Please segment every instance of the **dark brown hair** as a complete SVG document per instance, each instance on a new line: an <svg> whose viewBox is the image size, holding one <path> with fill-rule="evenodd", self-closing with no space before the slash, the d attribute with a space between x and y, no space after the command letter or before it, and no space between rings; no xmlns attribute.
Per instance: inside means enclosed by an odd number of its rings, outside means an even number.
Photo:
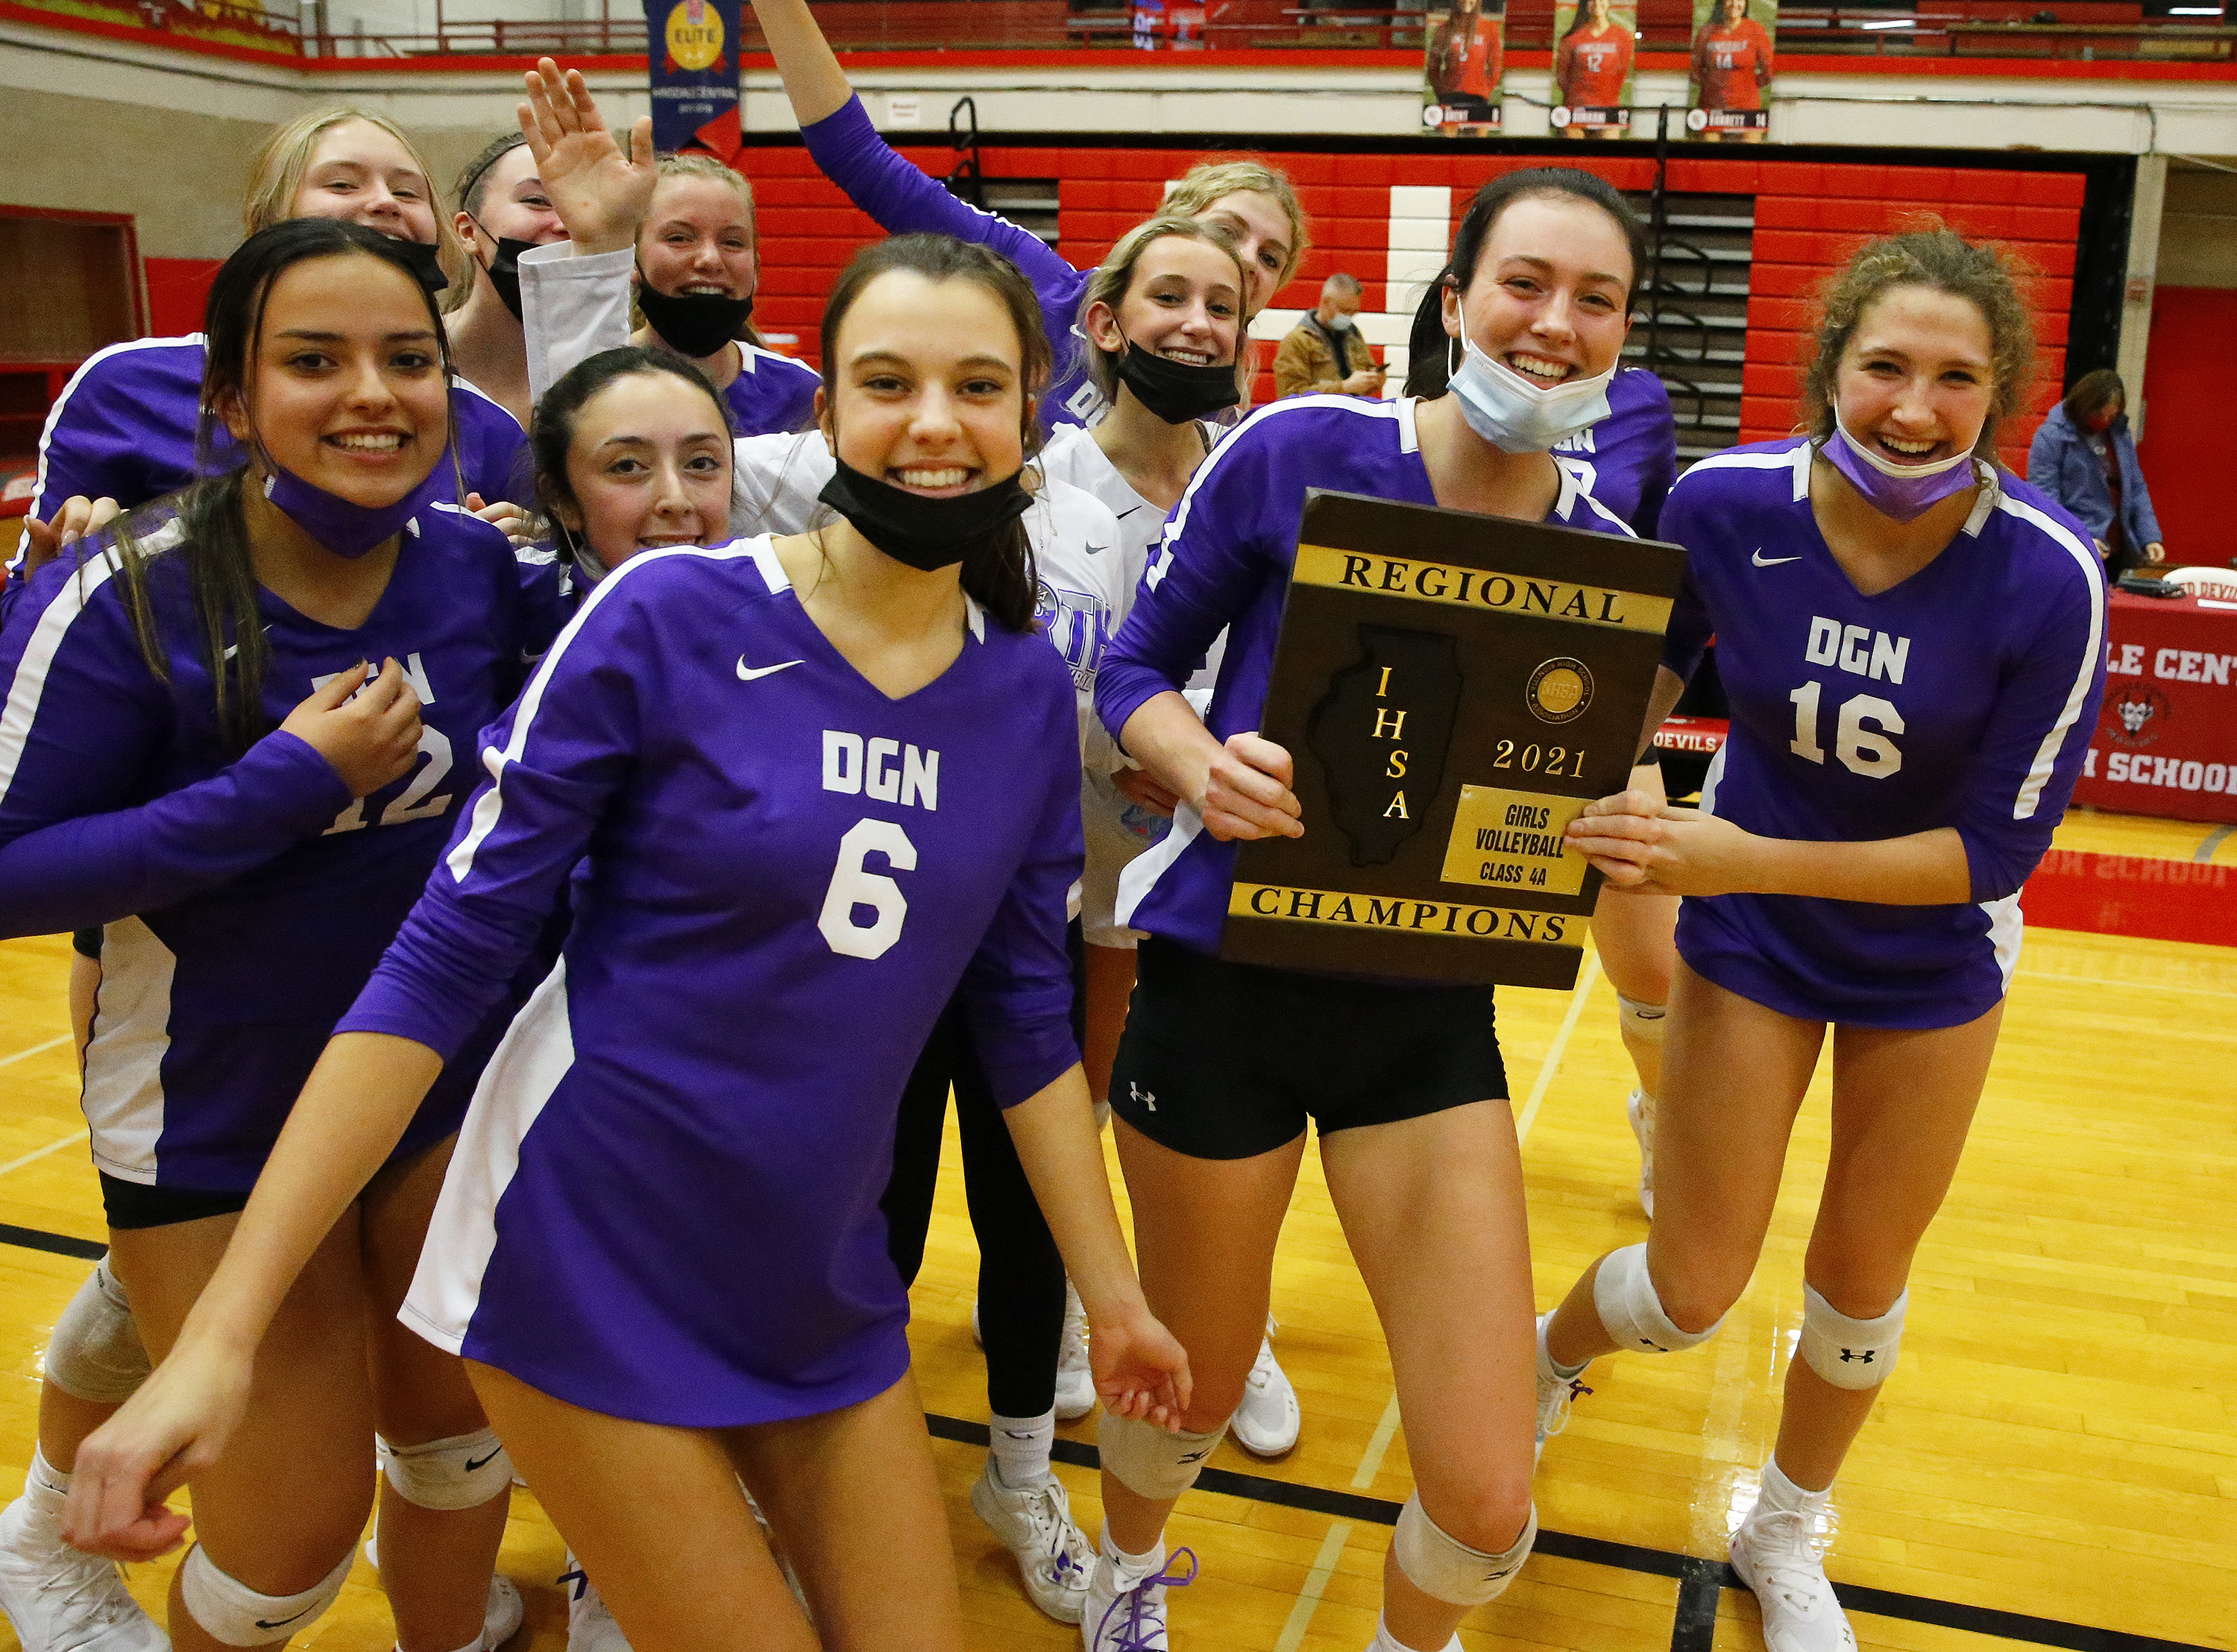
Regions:
<svg viewBox="0 0 2237 1652"><path fill-rule="evenodd" d="M547 389L534 407L530 438L539 509L571 552L571 536L561 516L562 507L580 512L580 505L568 469L568 457L579 413L592 398L620 378L643 374L671 376L708 398L723 431L736 436L726 400L696 365L668 351L633 344L595 353L575 365Z"/></svg>
<svg viewBox="0 0 2237 1652"><path fill-rule="evenodd" d="M1991 243L1970 241L1936 221L1920 227L1868 242L1820 290L1821 313L1802 387L1805 424L1821 440L1833 434L1834 375L1858 326L1868 310L1895 286L1921 286L1966 299L1980 313L1990 331L1994 399L1973 451L1993 461L1997 424L2024 407L2034 370L2035 336L2029 312L2016 284L2018 272L2009 256Z"/></svg>
<svg viewBox="0 0 2237 1652"><path fill-rule="evenodd" d="M183 572L204 663L209 673L220 736L229 754L241 754L268 731L261 701L263 675L268 658L260 596L241 503L249 460L240 455L222 472L216 470L217 407L236 398L254 414L254 359L271 288L286 269L312 259L351 255L373 257L402 273L426 306L448 383L452 372L447 342L434 301L396 242L355 223L315 217L286 220L253 234L224 262L213 282L205 312L206 359L196 436L199 481L119 523L114 537L129 614L144 660L159 681L170 683L169 656L148 587L148 569L160 560L173 559ZM175 515L181 532L169 547L149 550L138 538ZM455 473L456 454L445 444Z"/></svg>
<svg viewBox="0 0 2237 1652"><path fill-rule="evenodd" d="M1010 261L986 247L941 234L914 234L896 236L863 247L850 261L832 289L822 322L820 345L827 386L836 384L839 329L853 305L876 278L893 271L910 271L935 284L960 280L980 286L1001 303L1014 327L1021 352L1021 428L1025 457L1030 461L1041 445L1035 406L1051 373L1052 354L1039 301L1032 286ZM965 557L960 574L961 588L1007 630L1024 633L1033 627L1038 576L1024 523L1011 523ZM826 388L826 416L835 422L835 392Z"/></svg>
<svg viewBox="0 0 2237 1652"><path fill-rule="evenodd" d="M2066 393L2062 403L2069 419L2077 430L2085 429L2089 421L2106 408L2116 405L2125 411L2126 397L2124 383L2115 370L2102 366L2083 374Z"/></svg>

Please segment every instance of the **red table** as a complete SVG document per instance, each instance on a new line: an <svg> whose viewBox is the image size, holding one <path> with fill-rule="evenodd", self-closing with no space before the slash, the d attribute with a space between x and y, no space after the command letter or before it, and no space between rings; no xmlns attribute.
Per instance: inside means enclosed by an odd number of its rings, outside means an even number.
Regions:
<svg viewBox="0 0 2237 1652"><path fill-rule="evenodd" d="M2108 617L2108 672L2105 701L2073 800L2078 803L2135 813L2190 819L2237 822L2237 603L2142 597L2115 590L2110 596Z"/></svg>

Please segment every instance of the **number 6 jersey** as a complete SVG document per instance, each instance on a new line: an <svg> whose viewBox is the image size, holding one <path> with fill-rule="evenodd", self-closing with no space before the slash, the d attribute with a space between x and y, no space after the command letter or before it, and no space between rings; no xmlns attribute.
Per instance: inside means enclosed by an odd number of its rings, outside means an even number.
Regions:
<svg viewBox="0 0 2237 1652"><path fill-rule="evenodd" d="M895 701L856 673L802 608L768 539L642 552L604 578L482 748L483 787L422 898L342 1029L398 1034L449 1055L521 958L569 874L576 920L561 962L514 1022L474 1097L404 1313L422 1335L586 1409L682 1426L725 1426L823 1412L882 1392L907 1367L907 1298L887 1254L881 1212L901 1086L959 980L997 1101L1009 1106L1043 1089L1074 1063L1065 905L1081 862L1075 693L1065 662L1040 635L1006 632L972 609L960 655L937 680Z"/></svg>
<svg viewBox="0 0 2237 1652"><path fill-rule="evenodd" d="M1732 710L1732 731L1705 784L1702 806L1760 837L1813 841L1877 841L1950 826L1961 836L1971 874L1971 901L1948 905L1894 905L1752 893L1685 899L1677 944L1689 966L1725 988L1793 1017L1873 1026L1931 1028L1972 1021L2003 997L2016 960L2022 925L2017 892L2048 846L2076 779L2104 683L2104 590L2097 561L2081 527L2037 490L1983 464L1976 505L1950 545L1917 573L1876 596L1860 594L1828 550L1810 505L1812 444L1798 438L1735 449L1699 462L1673 486L1660 521L1661 536L1688 549L1688 574L1671 621L1666 664L1689 676L1712 633Z"/></svg>

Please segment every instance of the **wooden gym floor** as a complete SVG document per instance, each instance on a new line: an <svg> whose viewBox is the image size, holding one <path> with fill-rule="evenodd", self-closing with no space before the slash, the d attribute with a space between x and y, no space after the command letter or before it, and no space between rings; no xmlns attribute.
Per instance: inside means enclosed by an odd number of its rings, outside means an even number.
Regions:
<svg viewBox="0 0 2237 1652"><path fill-rule="evenodd" d="M2046 1646L2102 1652L2237 1646L2237 951L2164 934L2237 937L2216 918L2237 883L2237 843L2203 826L2077 813L2061 830L2063 874L2080 889L2135 885L2117 935L2036 927L2029 935L1994 1070L1959 1181L1920 1254L1901 1369L1859 1442L1836 1497L1843 1524L1831 1564L1864 1648L1934 1652ZM1825 1145L1824 1076L1802 1120L1772 1238L1753 1285L1715 1342L1681 1358L1603 1361L1568 1430L1548 1447L1536 1491L1545 1533L1523 1576L1462 1631L1466 1648L1759 1652L1754 1601L1722 1571L1724 1543L1772 1438L1778 1371L1799 1326L1801 1254ZM1170 1534L1203 1557L1204 1578L1173 1598L1177 1646L1193 1651L1358 1652L1373 1636L1381 1562L1409 1475L1376 1325L1310 1154L1277 1270L1277 1347L1304 1405L1303 1438L1286 1461L1262 1464L1227 1443ZM0 1492L13 1496L31 1451L41 1350L103 1234L64 1027L64 938L0 943ZM1643 1237L1612 991L1591 964L1574 994L1503 991L1500 1016L1523 1143L1539 1297L1549 1304L1594 1254ZM976 1261L951 1149L912 1333L976 1642L992 1652L1076 1645L1075 1633L1034 1613L966 1502L982 1457L983 1373L967 1328ZM502 1562L529 1603L525 1652L558 1652L564 1641L561 1543L529 1494L519 1492ZM370 1570L360 1563L338 1607L295 1643L344 1652L388 1648L388 1618ZM1098 1529L1092 1418L1065 1428L1063 1474L1084 1527ZM159 1613L170 1562L135 1570L133 1590Z"/></svg>

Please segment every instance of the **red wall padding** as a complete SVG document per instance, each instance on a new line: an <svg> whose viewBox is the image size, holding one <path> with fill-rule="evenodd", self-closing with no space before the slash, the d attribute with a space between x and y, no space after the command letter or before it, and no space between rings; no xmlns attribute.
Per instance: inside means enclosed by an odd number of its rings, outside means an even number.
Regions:
<svg viewBox="0 0 2237 1652"><path fill-rule="evenodd" d="M2231 530L2227 503L2228 409L2232 362L2237 362L2237 289L2161 286L2155 290L2148 361L2142 392L2146 433L2138 451L2171 562L2225 566L2237 552L2237 533Z"/></svg>
<svg viewBox="0 0 2237 1652"><path fill-rule="evenodd" d="M143 260L148 299L149 330L152 336L165 337L201 332L208 291L222 260L149 257Z"/></svg>

